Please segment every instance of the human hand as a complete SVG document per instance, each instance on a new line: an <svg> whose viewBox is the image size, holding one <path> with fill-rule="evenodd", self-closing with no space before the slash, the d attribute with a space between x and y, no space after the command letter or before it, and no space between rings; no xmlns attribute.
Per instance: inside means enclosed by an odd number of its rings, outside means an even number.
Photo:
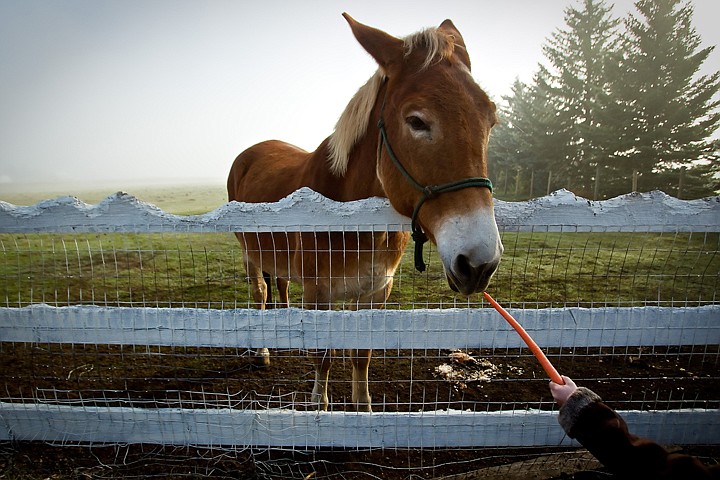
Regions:
<svg viewBox="0 0 720 480"><path fill-rule="evenodd" d="M555 400L561 408L565 404L567 400L577 388L576 384L568 377L563 375L562 378L565 383L564 385L560 385L552 381L550 381L549 387L552 395Z"/></svg>

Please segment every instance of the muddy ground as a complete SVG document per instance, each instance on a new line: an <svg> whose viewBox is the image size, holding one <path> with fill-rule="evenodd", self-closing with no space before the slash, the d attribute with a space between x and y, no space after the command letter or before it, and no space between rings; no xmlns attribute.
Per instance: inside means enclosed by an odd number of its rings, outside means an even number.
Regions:
<svg viewBox="0 0 720 480"><path fill-rule="evenodd" d="M116 399L147 406L150 399L160 407L199 407L201 402L225 406L231 397L235 408L313 408L308 402L313 380L313 361L305 351L274 352L269 368L255 368L246 352L226 349L0 344L0 377L3 401L27 401L32 398L81 401L87 404L112 404ZM547 448L517 449L440 449L270 450L261 448L227 449L178 448L153 445L74 446L24 442L0 445L0 478L229 478L428 479L473 472L483 468L545 457L568 449ZM527 350L435 351L401 351L375 352L371 368L371 390L375 412L453 409L489 410L537 408L553 409L545 374ZM597 392L617 409L720 408L719 347L643 348L550 350L548 356L558 370ZM332 368L330 392L332 410L352 410L350 399L350 360L343 352L338 352ZM709 462L720 459L720 447L693 447L689 452L706 457ZM561 478L576 478L570 468Z"/></svg>

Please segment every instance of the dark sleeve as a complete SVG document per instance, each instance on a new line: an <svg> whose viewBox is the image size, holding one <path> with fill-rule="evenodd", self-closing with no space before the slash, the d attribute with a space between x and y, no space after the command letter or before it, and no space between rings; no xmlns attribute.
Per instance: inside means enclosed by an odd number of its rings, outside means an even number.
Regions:
<svg viewBox="0 0 720 480"><path fill-rule="evenodd" d="M696 458L680 454L670 454L661 446L653 441L635 436L630 433L624 420L612 409L608 406L591 390L579 387L560 410L559 422L569 436L576 439L602 463L614 473L635 478L672 479L681 479L685 480L718 478Z"/></svg>

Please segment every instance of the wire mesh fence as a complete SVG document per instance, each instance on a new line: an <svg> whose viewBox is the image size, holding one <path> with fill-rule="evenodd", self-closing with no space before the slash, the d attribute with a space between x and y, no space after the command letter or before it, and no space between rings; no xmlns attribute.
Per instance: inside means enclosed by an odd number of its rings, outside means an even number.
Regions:
<svg viewBox="0 0 720 480"><path fill-rule="evenodd" d="M257 313L243 252L230 227L192 231L178 224L161 228L99 229L91 225L86 232L0 233L0 361L4 418L22 407L40 420L25 436L8 428L7 439L40 439L62 444L113 443L107 432L129 423L134 430L115 443L178 443L201 458L209 455L220 471L249 451L250 475L300 479L327 466L326 478L370 478L347 471L332 474L330 465L348 464L347 448L373 465L397 471L397 479L419 472L435 477L479 465L477 448L571 446L556 424L546 377L528 350L516 341L479 296L468 298L451 292L434 249L426 250L427 272L416 273L409 253L395 272L392 290L382 312L361 313L353 296L334 304L328 318L306 314L301 286L290 282L289 309L276 308ZM718 284L720 277L720 237L716 210L699 226L676 221L674 225L648 226L648 220L606 225L568 217L564 222L499 221L505 253L488 292L516 313L561 373L594 390L619 409L639 413L628 417L636 429L681 443L708 443L708 436L692 437L690 430L716 420L720 406ZM374 347L370 378L373 414L367 417L354 412L351 348ZM336 347L329 388L329 414L320 415L312 395L316 351L323 345ZM305 234L320 237L341 231L345 257L373 254L348 248L368 233L358 226L304 226ZM683 418L683 428L656 429L665 411ZM271 347L271 366L258 369L253 359L262 347ZM231 416L207 421L207 413L249 412L234 425ZM359 272L356 279L336 278L348 292L365 277ZM159 447L158 462L173 462L172 447ZM277 238L293 234L290 226L270 225ZM462 445L465 449L440 458L431 453ZM50 420L65 406L70 413L58 424ZM244 337L232 330L242 316ZM314 250L310 258L321 258L325 252ZM284 434L300 428L289 440ZM333 451L323 458L322 448Z"/></svg>
<svg viewBox="0 0 720 480"><path fill-rule="evenodd" d="M159 234L2 235L2 281L5 307L25 307L39 303L55 306L82 305L147 308L253 308L251 286L244 272L241 248L230 234ZM527 309L555 307L693 307L714 305L720 269L718 234L703 233L528 233L503 234L506 252L491 289L505 305ZM22 395L19 391L10 395L10 388L24 387L28 396L103 396L126 395L123 404L142 403L146 395L167 406L178 406L184 397L189 405L209 404L247 408L295 405L312 390L312 359L302 350L288 349L273 351L275 367L285 372L283 377L252 369L252 350L239 347L215 348L143 345L35 344L2 345L4 352L12 358L22 358L34 384L5 386L11 399ZM377 352L373 372L378 409L410 411L431 408L502 409L501 399L482 393L487 383L504 384L505 401L536 407L548 401L543 378L528 350L489 347L475 350L427 349ZM603 361L603 357L622 355L637 368L651 358L695 374L715 376L718 349L712 345L619 345L601 347L568 345L548 351L560 365ZM448 291L440 264L429 251L429 270L421 275L405 264L399 269L386 309L484 308L479 298L467 299ZM341 409L349 403L348 378L333 383L334 406ZM538 385L531 397L520 395L513 386ZM291 306L303 306L297 287L291 286ZM335 370L349 369L347 357L339 366ZM585 380L600 380L588 370ZM639 402L648 402L646 390ZM667 387L668 402L673 389ZM573 365L565 371L579 371Z"/></svg>
<svg viewBox="0 0 720 480"><path fill-rule="evenodd" d="M186 233L170 234L107 233L103 234L6 234L0 237L0 251L2 255L2 302L4 307L21 307L39 303L57 306L78 305L98 305L124 307L252 308L254 303L241 249L234 237L228 234ZM578 233L566 227L562 232L507 232L502 235L505 251L501 268L494 277L492 289L509 307L542 308L564 306L696 306L717 304L719 237L717 233L699 232ZM429 269L424 274L415 273L408 255L395 275L395 283L385 308L445 308L483 306L479 296L467 298L454 293L448 288L440 261L431 249L426 253ZM300 285L290 283L290 305L303 308Z"/></svg>

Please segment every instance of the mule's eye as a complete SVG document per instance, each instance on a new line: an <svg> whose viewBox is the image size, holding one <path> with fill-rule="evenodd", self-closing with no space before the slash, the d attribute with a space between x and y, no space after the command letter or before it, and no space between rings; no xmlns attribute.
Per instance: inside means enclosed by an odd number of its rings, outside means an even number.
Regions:
<svg viewBox="0 0 720 480"><path fill-rule="evenodd" d="M430 126L426 123L420 118L416 116L412 115L407 117L406 120L407 124L414 130L420 132L425 132L430 130Z"/></svg>

